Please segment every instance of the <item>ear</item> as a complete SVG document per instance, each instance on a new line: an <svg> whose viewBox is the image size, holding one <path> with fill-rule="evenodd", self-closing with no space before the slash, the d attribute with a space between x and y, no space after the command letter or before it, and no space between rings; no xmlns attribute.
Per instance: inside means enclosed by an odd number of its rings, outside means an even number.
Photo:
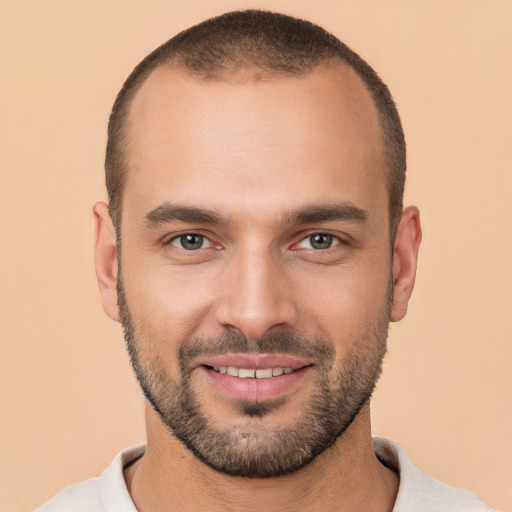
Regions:
<svg viewBox="0 0 512 512"><path fill-rule="evenodd" d="M411 296L414 286L417 266L418 252L422 236L419 212L418 208L414 206L410 206L404 209L397 231L394 243L394 253L392 270L393 272L393 301L391 311L390 319L395 322L403 319L407 312L408 302Z"/></svg>
<svg viewBox="0 0 512 512"><path fill-rule="evenodd" d="M116 287L118 271L116 240L116 235L112 220L109 211L108 206L102 202L98 202L93 207L93 232L94 254L95 270L104 310L109 317L115 321L119 321L119 315L117 291Z"/></svg>

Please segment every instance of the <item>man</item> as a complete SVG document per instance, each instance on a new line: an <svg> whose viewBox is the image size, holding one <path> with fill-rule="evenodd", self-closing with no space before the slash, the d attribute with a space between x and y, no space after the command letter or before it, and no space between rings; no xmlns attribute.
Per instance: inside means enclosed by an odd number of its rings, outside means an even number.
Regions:
<svg viewBox="0 0 512 512"><path fill-rule="evenodd" d="M120 91L110 118L105 174L110 203L94 206L96 271L106 314L122 324L133 367L146 399L147 444L124 451L101 476L65 490L38 510L125 511L269 510L340 511L482 511L491 509L469 492L448 487L418 472L396 442L371 438L369 402L385 355L388 323L403 319L413 289L421 234L418 208L401 206L405 176L405 145L400 121L388 89L370 67L337 39L308 22L269 12L249 11L225 14L182 32L138 64Z"/></svg>

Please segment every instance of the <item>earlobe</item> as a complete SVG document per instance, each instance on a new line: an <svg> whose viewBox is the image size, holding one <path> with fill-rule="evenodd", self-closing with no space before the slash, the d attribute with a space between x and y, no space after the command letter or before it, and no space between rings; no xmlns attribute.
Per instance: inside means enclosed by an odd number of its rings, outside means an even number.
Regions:
<svg viewBox="0 0 512 512"><path fill-rule="evenodd" d="M118 266L116 240L116 234L109 211L108 206L102 202L98 202L93 207L93 234L94 254L95 270L104 310L109 317L116 321L119 321L119 316L117 292L117 284Z"/></svg>
<svg viewBox="0 0 512 512"><path fill-rule="evenodd" d="M393 270L393 300L390 317L391 321L399 321L406 315L408 304L410 298L414 287L418 256L418 252L422 236L419 211L416 206L411 206L404 209L397 231L394 244Z"/></svg>

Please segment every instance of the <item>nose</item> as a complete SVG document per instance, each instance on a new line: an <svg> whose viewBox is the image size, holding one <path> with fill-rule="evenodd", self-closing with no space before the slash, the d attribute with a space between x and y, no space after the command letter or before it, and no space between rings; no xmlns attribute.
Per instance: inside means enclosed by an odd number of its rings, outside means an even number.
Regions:
<svg viewBox="0 0 512 512"><path fill-rule="evenodd" d="M219 285L221 288L215 310L216 321L225 329L235 329L241 332L250 340L258 340L266 333L273 329L293 326L297 320L297 312L291 287L281 261L269 252L253 250L248 250L233 258L224 270L224 278Z"/></svg>

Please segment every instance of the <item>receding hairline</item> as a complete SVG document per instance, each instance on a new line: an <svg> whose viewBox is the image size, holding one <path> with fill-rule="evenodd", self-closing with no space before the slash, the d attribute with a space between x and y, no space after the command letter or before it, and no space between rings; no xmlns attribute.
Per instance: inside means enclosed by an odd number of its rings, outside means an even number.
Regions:
<svg viewBox="0 0 512 512"><path fill-rule="evenodd" d="M121 125L125 128L134 122L130 117L134 105L141 93L142 88L154 86L166 87L161 84L153 84L154 81L158 81L157 75L161 75L161 83L170 82L173 76L178 79L183 78L185 88L187 81L191 80L206 84L225 83L236 86L254 82L270 83L282 80L300 80L315 75L319 76L321 80L326 81L334 77L321 76L325 73L335 72L334 80L338 81L339 94L343 96L344 92L356 91L359 97L358 101L363 101L368 104L375 115L376 119L380 121L379 109L367 85L358 73L348 64L341 59L331 59L320 63L301 73L291 73L270 69L265 69L255 65L234 68L206 77L191 70L178 60L163 63L155 68L134 88L133 93L124 106L124 121ZM381 123L379 121L379 130L383 145L385 146L384 131ZM126 128L122 134L127 135ZM363 92L362 97L359 92Z"/></svg>
<svg viewBox="0 0 512 512"><path fill-rule="evenodd" d="M142 86L155 70L172 63L180 62L189 74L208 80L217 79L245 68L259 69L254 79L264 79L265 75L299 76L308 74L326 62L336 62L351 69L362 81L377 111L381 138L384 145L384 164L388 171L389 212L392 238L401 215L406 165L406 147L401 123L394 101L388 88L373 68L355 52L339 39L313 23L279 13L261 10L243 10L230 12L204 21L181 32L153 51L137 65L125 82L115 101L110 118L105 166L110 211L116 228L120 226L123 190L129 165L126 155L126 141L123 137L133 101Z"/></svg>
<svg viewBox="0 0 512 512"><path fill-rule="evenodd" d="M335 71L337 76L340 96L346 87L350 90L357 90L358 102L364 101L371 109L378 126L378 135L384 160L383 165L387 173L391 172L390 165L386 153L386 144L384 128L380 118L379 109L366 83L356 70L341 58L335 56L325 60L301 72L292 73L280 70L268 69L252 64L226 69L221 73L205 76L190 69L176 57L161 63L150 71L133 89L133 93L128 101L124 105L122 128L120 135L124 141L125 175L123 182L123 190L128 180L128 175L131 169L129 147L132 133L136 129L136 124L131 115L135 104L143 88L156 86L152 81L156 75L162 74L161 82L168 81L171 75L184 79L184 87L189 79L207 84L212 83L227 83L235 85L241 85L252 82L270 82L295 79L299 80L315 74L321 76L324 72ZM321 80L326 80L330 77L322 77Z"/></svg>

